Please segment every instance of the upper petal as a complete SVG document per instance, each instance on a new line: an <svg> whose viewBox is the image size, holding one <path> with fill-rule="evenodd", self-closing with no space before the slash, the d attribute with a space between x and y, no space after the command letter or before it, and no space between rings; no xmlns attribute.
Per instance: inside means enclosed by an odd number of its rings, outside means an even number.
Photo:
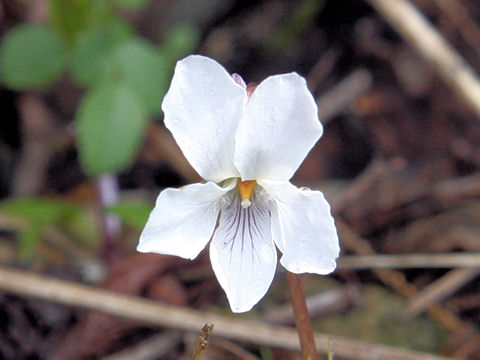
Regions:
<svg viewBox="0 0 480 360"><path fill-rule="evenodd" d="M165 114L165 124L171 132L187 159L198 173L205 179L218 182L227 178L239 176L233 163L234 145L233 140L235 131L241 116L246 90L234 80L220 64L209 58L197 55L191 55L177 63L171 85L162 103L162 108Z"/></svg>
<svg viewBox="0 0 480 360"><path fill-rule="evenodd" d="M272 76L260 83L247 102L235 136L236 143L234 161L237 168L243 180L266 179L284 181L290 179L312 147L322 134L322 126L318 119L316 104L306 85L305 79L294 73Z"/></svg>
<svg viewBox="0 0 480 360"><path fill-rule="evenodd" d="M241 207L238 194L233 191L229 194L230 200L221 211L220 222L210 245L210 255L213 269L219 282L225 291L233 312L244 312L250 310L266 293L274 276L277 258L276 251L271 235L270 215L267 207L253 197L251 206L245 209Z"/></svg>
<svg viewBox="0 0 480 360"><path fill-rule="evenodd" d="M154 208L141 235L137 250L141 252L152 252L162 254L175 255L192 259L203 249L212 236L219 215L221 198L237 183L232 181L227 187L223 188L211 182L203 184L195 184L176 189L168 188L161 192Z"/></svg>
<svg viewBox="0 0 480 360"><path fill-rule="evenodd" d="M273 200L271 208L272 218L272 233L275 242L283 254L280 261L285 268L294 273L302 273L307 272L311 273L326 274L332 272L336 266L335 260L339 254L339 241L333 218L330 213L330 206L320 191L313 191L306 189L299 189L289 182L260 181L259 183Z"/></svg>

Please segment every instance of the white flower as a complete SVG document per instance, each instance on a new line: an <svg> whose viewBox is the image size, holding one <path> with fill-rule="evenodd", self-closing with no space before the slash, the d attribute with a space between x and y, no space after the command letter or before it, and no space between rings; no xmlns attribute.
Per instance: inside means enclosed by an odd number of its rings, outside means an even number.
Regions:
<svg viewBox="0 0 480 360"><path fill-rule="evenodd" d="M329 205L321 192L297 188L288 181L322 133L322 127L317 117L317 107L304 79L295 73L272 76L260 83L252 93L237 74L230 76L221 65L207 57L192 55L178 62L170 88L162 104L166 125L192 166L207 181L175 189L168 188L161 192L140 239L137 251L174 255L194 259L210 240L210 256L213 269L228 298L233 312L249 311L265 294L273 280L277 259L275 244L283 254L279 262L292 273L306 272L324 274L333 272L339 251L338 238Z"/></svg>

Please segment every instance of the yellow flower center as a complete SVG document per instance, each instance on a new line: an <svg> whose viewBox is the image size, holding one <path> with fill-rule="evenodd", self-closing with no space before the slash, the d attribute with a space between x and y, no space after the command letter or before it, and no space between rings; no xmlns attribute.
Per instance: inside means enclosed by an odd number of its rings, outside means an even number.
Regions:
<svg viewBox="0 0 480 360"><path fill-rule="evenodd" d="M251 204L250 198L254 189L256 182L255 180L240 181L240 179L237 184L239 191L241 199L241 206L244 208L248 208Z"/></svg>

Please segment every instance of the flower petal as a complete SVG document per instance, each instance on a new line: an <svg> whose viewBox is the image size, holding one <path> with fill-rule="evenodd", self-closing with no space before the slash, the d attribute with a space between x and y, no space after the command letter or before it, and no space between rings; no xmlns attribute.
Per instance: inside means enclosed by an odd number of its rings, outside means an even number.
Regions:
<svg viewBox="0 0 480 360"><path fill-rule="evenodd" d="M236 144L234 162L243 180L267 179L272 180L285 181L290 179L312 147L322 134L322 126L318 119L316 104L306 85L305 79L294 73L271 76L258 85L246 104L244 112L235 136Z"/></svg>
<svg viewBox="0 0 480 360"><path fill-rule="evenodd" d="M169 188L162 191L141 235L137 250L141 252L151 252L178 256L191 259L195 258L204 247L210 239L215 227L221 207L220 203L223 196L235 186L237 182L233 181L224 188L210 182L203 184L195 184L176 189Z"/></svg>
<svg viewBox="0 0 480 360"><path fill-rule="evenodd" d="M283 254L280 262L288 270L294 273L310 273L327 274L333 271L336 266L335 260L339 254L339 242L333 218L330 213L330 206L320 191L313 191L306 189L299 189L289 182L260 181L259 183L273 200L271 208L272 218L272 233L275 242Z"/></svg>
<svg viewBox="0 0 480 360"><path fill-rule="evenodd" d="M247 208L241 208L238 194L232 191L229 195L231 201L221 210L220 223L215 233L210 246L210 256L213 269L228 298L231 308L233 312L244 312L250 310L266 293L273 279L277 262L276 250L271 235L270 215L267 207L253 197L251 206Z"/></svg>
<svg viewBox="0 0 480 360"><path fill-rule="evenodd" d="M188 160L197 172L205 179L215 182L219 182L230 177L238 177L238 172L233 163L234 146L233 139L240 118L247 91L233 79L221 65L209 58L197 55L191 55L177 63L171 85L162 103L162 108L165 114L165 124L172 134Z"/></svg>

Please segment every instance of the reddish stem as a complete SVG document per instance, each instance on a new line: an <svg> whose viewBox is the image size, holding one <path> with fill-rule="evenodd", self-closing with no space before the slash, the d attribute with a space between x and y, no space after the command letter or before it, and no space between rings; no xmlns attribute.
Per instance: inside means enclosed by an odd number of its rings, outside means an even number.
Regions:
<svg viewBox="0 0 480 360"><path fill-rule="evenodd" d="M295 321L299 337L301 347L302 357L305 360L318 360L318 356L314 339L314 336L311 324L309 313L306 305L305 298L300 275L286 271L287 282L293 307L295 317Z"/></svg>

